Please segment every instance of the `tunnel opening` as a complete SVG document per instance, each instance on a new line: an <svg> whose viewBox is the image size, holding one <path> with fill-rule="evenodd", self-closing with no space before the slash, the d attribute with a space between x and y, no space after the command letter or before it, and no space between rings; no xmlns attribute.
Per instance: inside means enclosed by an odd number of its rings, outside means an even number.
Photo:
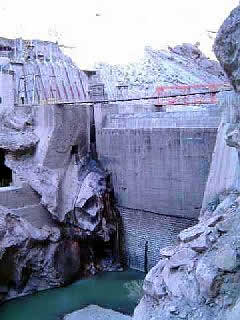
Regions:
<svg viewBox="0 0 240 320"><path fill-rule="evenodd" d="M1 149L0 150L0 188L3 187L7 187L11 185L12 183L12 170L5 165L5 151Z"/></svg>

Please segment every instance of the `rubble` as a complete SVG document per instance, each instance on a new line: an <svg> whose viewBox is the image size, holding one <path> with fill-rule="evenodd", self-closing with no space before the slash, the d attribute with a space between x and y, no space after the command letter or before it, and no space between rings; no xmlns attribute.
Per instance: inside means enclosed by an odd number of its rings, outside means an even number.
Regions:
<svg viewBox="0 0 240 320"><path fill-rule="evenodd" d="M34 134L32 124L32 120L31 115L27 114L23 114L21 117L17 115L14 109L12 108L7 109L3 108L0 112L0 126L1 130L0 137L0 148L7 150L11 152L19 152L27 150L29 151L35 147L39 140L39 138Z"/></svg>
<svg viewBox="0 0 240 320"><path fill-rule="evenodd" d="M129 97L141 97L154 95L155 90L157 86L182 85L196 84L223 83L228 81L218 62L208 59L200 50L197 43L196 45L185 43L174 48L168 47L168 50L155 50L150 47L146 47L144 53L144 57L135 63L124 65L115 65L101 64L97 65L102 82L105 84L105 89L110 99L120 95L126 95ZM127 92L119 92L120 86L125 86Z"/></svg>
<svg viewBox="0 0 240 320"><path fill-rule="evenodd" d="M193 228L201 233L204 224L207 230L197 238L193 238L186 243L179 238L180 243L175 249L175 253L169 258L163 258L149 273L146 277L144 284L145 295L136 309L134 315L134 320L152 319L154 316L157 319L171 319L169 312L169 306L174 306L179 313L174 313L174 319L181 319L184 312L186 316L192 319L225 319L226 311L230 311L240 294L236 290L230 291L227 290L227 283L233 283L240 275L239 263L237 253L239 250L239 234L232 229L226 233L217 232L216 228L225 221L229 219L233 225L239 225L240 221L240 208L239 205L231 215L227 214L222 216L222 223L217 216L211 218L219 221L213 226L209 227L209 219L204 220ZM224 297L224 292L228 292L228 297L230 297L232 302L226 307L224 303L220 298ZM208 239L210 232L217 233L217 241L212 243L206 239ZM228 275L228 282L224 281L225 275ZM154 309L149 307L150 304L155 305ZM197 240L201 245L196 245ZM204 240L200 238L204 236ZM200 242L204 241L204 245Z"/></svg>

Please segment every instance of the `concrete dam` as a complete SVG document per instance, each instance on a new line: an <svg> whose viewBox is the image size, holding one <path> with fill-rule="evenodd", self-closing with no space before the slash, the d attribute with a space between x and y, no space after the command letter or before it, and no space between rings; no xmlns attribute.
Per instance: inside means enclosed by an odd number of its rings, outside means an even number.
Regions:
<svg viewBox="0 0 240 320"><path fill-rule="evenodd" d="M96 131L96 145L99 161L111 174L117 205L122 218L125 248L128 262L131 267L144 271L145 247L148 253L148 268L154 266L161 256L160 249L176 243L177 235L180 231L196 223L199 215L216 139L217 130L220 119L220 108L215 106L200 109L196 111L170 112L158 112L153 106L135 105L124 106L120 105L98 105L94 107Z"/></svg>
<svg viewBox="0 0 240 320"><path fill-rule="evenodd" d="M124 94L115 98L116 102L112 102L98 71L82 71L62 53L57 45L49 42L2 39L0 49L1 63L0 78L1 114L0 157L1 164L0 189L0 202L1 216L7 229L14 225L17 232L19 223L27 240L16 244L15 262L22 258L22 266L12 263L11 238L8 232L5 253L0 263L0 270L11 270L0 281L0 301L27 294L38 290L38 278L45 278L40 290L63 285L71 281L78 275L87 276L105 270L121 270L121 264L142 271L149 271L162 256L164 247L175 245L180 231L196 224L199 216L221 115L221 109L217 103L199 105L193 108L185 103L184 108L158 107L151 98L147 101L138 98L130 102ZM34 248L42 258L48 269L47 277L43 276L42 262L34 255L26 255L26 245ZM24 230L29 230L30 236L25 235ZM15 272L20 273L16 279Z"/></svg>
<svg viewBox="0 0 240 320"><path fill-rule="evenodd" d="M78 145L78 153L80 158L90 152L94 143L96 150L96 155L101 165L110 175L113 187L116 204L122 220L121 227L122 243L124 247L124 263L143 272L145 263L147 250L148 269L154 266L161 257L161 248L175 244L180 231L195 224L199 216L215 143L220 117L220 108L215 106L196 111L172 112L157 112L155 107L140 105L123 106L115 104L98 104L90 108L84 105L67 106L59 105L27 107L19 107L18 113L32 113L35 125L35 130L42 139L39 144L39 150L35 156L37 162L43 161L44 165L54 170L62 170L66 164L64 158L76 156L70 155L72 146ZM40 207L33 208L36 212L31 214L32 207L28 208L28 198L31 198L31 191L25 187L25 174L19 170L17 175L13 173L16 191L14 191L14 182L11 187L0 190L0 204L15 209L15 203L21 194L23 204L18 207L18 212L29 212L28 217L32 222L42 218L44 223L46 216L45 209ZM81 136L77 144L71 136L76 125ZM44 136L52 137L47 149ZM62 196L69 197L68 192L64 191ZM73 163L70 170L76 170ZM69 131L69 121L73 129ZM59 205L58 214L63 209ZM65 148L62 141L62 137L66 143ZM76 121L74 128L73 124L74 117ZM92 132L93 126L95 130L94 136ZM20 180L18 174L22 176Z"/></svg>

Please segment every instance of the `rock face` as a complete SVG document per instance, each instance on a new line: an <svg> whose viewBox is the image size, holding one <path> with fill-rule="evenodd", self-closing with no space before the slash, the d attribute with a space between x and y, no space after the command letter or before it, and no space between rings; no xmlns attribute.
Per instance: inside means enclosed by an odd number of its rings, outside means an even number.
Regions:
<svg viewBox="0 0 240 320"><path fill-rule="evenodd" d="M118 220L117 214L113 206L111 185L107 174L92 157L88 150L88 112L78 107L67 108L56 106L42 106L36 108L25 107L5 108L1 109L0 118L1 131L0 138L0 147L4 152L6 165L12 169L13 173L27 188L19 186L19 191L23 197L23 201L15 199L14 193L9 207L9 201L5 201L3 196L10 192L14 192L14 186L9 190L0 191L0 213L0 302L15 297L31 293L35 291L63 285L83 276L94 274L99 271L119 268L117 252L118 245L116 233ZM37 192L36 197L39 203L27 204L28 194L31 188Z"/></svg>
<svg viewBox="0 0 240 320"><path fill-rule="evenodd" d="M239 287L238 280L240 276L240 262L239 257L240 239L238 230L240 221L240 216L239 197L230 203L224 214L218 214L217 209L209 214L204 215L196 226L183 231L179 235L179 245L172 249L170 254L162 259L148 274L145 279L144 286L145 295L136 309L134 315L134 319L138 320L157 319L161 320L176 319L199 319L203 320L216 319L231 319L225 316L231 311L239 297Z"/></svg>
<svg viewBox="0 0 240 320"><path fill-rule="evenodd" d="M0 208L0 297L0 301L22 295L31 293L37 290L41 290L62 285L72 280L78 273L81 267L80 250L79 242L64 238L60 228L53 224L50 226L46 225L41 228L37 228L24 219L4 208Z"/></svg>
<svg viewBox="0 0 240 320"><path fill-rule="evenodd" d="M176 247L166 250L167 254L163 252L163 257L159 262L147 275L144 284L144 296L134 312L134 320L148 320L152 319L159 320L181 319L202 320L231 320L239 318L239 312L240 287L239 283L240 273L240 239L239 235L240 215L240 205L239 178L235 178L233 187L214 195L214 199L202 212L197 225L183 231L179 235L179 243ZM231 14L220 29L214 46L216 54L234 86L235 90L239 92L239 73L240 67L238 59L240 52L238 41L240 30L239 20L240 12L239 6ZM227 124L226 136L222 135L222 130L219 130L219 138L225 139L228 146L236 148L239 153L239 103L225 110L222 122ZM231 101L239 101L239 93L231 93ZM229 171L219 171L223 176L219 181L227 179L226 175ZM232 168L233 172L239 166L239 159L235 164L236 168ZM219 180L216 176L214 182ZM215 157L213 161L219 161Z"/></svg>
<svg viewBox="0 0 240 320"><path fill-rule="evenodd" d="M239 24L240 22L240 6L239 6L233 10L228 18L225 20L218 33L216 39L214 46L214 50L217 57L221 65L225 71L229 78L232 84L236 91L240 91L240 77L239 68L240 46L239 42L240 32Z"/></svg>
<svg viewBox="0 0 240 320"><path fill-rule="evenodd" d="M110 65L104 64L98 65L101 79L105 86L109 98L113 98L119 95L119 93L121 98L123 93L118 91L118 86L124 85L128 86L128 97L140 97L153 95L157 86L172 85L212 83L220 83L228 81L218 62L209 59L199 50L198 45L184 44L173 48L169 47L168 50L154 50L150 47L145 47L144 58L137 62L125 65Z"/></svg>

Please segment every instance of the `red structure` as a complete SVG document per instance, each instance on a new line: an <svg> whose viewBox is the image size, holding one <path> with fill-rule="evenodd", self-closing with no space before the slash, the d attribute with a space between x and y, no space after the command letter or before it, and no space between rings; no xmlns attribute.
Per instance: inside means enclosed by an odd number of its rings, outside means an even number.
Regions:
<svg viewBox="0 0 240 320"><path fill-rule="evenodd" d="M156 88L155 96L160 96L155 105L158 106L184 105L190 105L213 104L218 104L217 93L222 91L231 90L231 87L229 83L223 83L219 84L213 83L208 84L199 84L187 85L165 86L160 86Z"/></svg>

